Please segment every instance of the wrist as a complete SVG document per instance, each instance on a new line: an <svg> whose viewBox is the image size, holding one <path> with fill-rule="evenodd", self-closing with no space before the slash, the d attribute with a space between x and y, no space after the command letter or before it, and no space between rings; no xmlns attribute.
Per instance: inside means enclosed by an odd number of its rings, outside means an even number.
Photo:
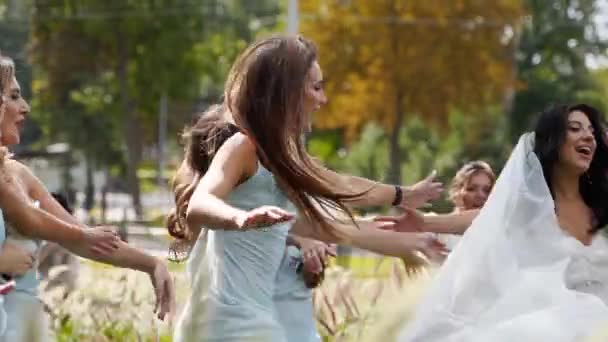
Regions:
<svg viewBox="0 0 608 342"><path fill-rule="evenodd" d="M71 245L79 243L83 241L87 241L89 237L89 235L87 231L87 229L93 229L91 228L83 229L80 227L76 225L70 224L70 231L66 235L63 240L65 240L63 242Z"/></svg>
<svg viewBox="0 0 608 342"><path fill-rule="evenodd" d="M247 211L237 210L232 216L231 220L230 221L231 228L238 230L244 229L245 223L247 219L248 212Z"/></svg>
<svg viewBox="0 0 608 342"><path fill-rule="evenodd" d="M428 233L416 233L416 238L414 239L413 250L414 251L423 251L427 248Z"/></svg>
<svg viewBox="0 0 608 342"><path fill-rule="evenodd" d="M402 204L405 194L408 190L404 187L397 185L393 185L394 191L394 195L393 202L391 203L393 206L397 206L401 204Z"/></svg>

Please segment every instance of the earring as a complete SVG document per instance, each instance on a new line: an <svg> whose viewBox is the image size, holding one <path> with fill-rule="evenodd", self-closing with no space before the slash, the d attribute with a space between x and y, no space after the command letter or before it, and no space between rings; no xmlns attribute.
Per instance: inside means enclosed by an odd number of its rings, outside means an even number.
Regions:
<svg viewBox="0 0 608 342"><path fill-rule="evenodd" d="M585 179L588 184L592 184L592 180L591 177L590 177L588 172L586 170L585 175Z"/></svg>

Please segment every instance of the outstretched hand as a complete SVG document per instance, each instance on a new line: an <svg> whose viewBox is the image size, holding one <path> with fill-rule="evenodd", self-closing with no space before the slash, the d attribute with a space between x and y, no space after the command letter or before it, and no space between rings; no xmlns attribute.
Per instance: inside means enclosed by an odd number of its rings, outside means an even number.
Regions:
<svg viewBox="0 0 608 342"><path fill-rule="evenodd" d="M429 202L439 199L443 191L443 184L435 180L437 173L434 169L427 177L411 186L404 188L403 198L400 207L418 208L431 206Z"/></svg>
<svg viewBox="0 0 608 342"><path fill-rule="evenodd" d="M97 228L86 229L84 232L85 236L84 238L87 245L92 252L97 255L104 256L110 256L119 246L119 242L120 240L116 233L110 228L105 227L101 228L97 227Z"/></svg>
<svg viewBox="0 0 608 342"><path fill-rule="evenodd" d="M422 213L414 209L407 207L403 207L403 212L401 215L391 216L378 216L373 219L379 229L391 230L399 232L420 232L424 231L424 217Z"/></svg>
<svg viewBox="0 0 608 342"><path fill-rule="evenodd" d="M294 218L296 216L278 207L270 206L263 206L249 211L237 219L237 224L238 228L243 230L254 229L271 226L279 223L286 222Z"/></svg>
<svg viewBox="0 0 608 342"><path fill-rule="evenodd" d="M175 311L175 293L173 280L165 264L157 260L155 267L150 275L154 290L156 299L154 312L160 320L164 320L168 316L170 321Z"/></svg>

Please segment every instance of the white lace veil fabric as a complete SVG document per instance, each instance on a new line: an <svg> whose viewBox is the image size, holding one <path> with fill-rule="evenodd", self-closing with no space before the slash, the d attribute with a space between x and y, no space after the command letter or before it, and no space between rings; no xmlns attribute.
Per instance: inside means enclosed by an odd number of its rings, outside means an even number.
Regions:
<svg viewBox="0 0 608 342"><path fill-rule="evenodd" d="M404 342L465 341L576 341L596 331L599 324L608 320L608 308L598 296L569 289L566 283L567 268L575 256L587 253L586 247L560 229L554 209L554 202L544 179L541 164L533 151L534 133L529 133L522 136L501 173L485 206L444 264L419 306L412 321L405 326L398 341Z"/></svg>

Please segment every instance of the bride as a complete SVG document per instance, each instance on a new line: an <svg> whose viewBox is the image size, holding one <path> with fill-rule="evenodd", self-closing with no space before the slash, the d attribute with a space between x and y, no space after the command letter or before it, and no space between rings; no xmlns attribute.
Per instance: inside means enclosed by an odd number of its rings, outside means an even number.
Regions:
<svg viewBox="0 0 608 342"><path fill-rule="evenodd" d="M605 228L608 223L608 148L603 137L599 110L583 104L571 106L554 106L541 113L535 132L523 135L500 176L486 204L441 269L410 323L403 330L398 340L408 342L463 341L578 341L597 332L602 323L608 322L608 245ZM431 217L425 219L425 228L439 231L463 223L452 216L449 221Z"/></svg>

